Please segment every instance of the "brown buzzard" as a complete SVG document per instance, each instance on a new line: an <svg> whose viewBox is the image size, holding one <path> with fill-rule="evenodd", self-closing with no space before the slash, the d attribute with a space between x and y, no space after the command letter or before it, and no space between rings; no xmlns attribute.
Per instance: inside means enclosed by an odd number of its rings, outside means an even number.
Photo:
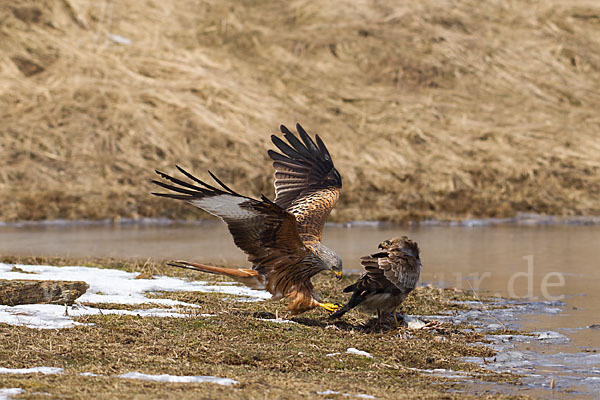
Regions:
<svg viewBox="0 0 600 400"><path fill-rule="evenodd" d="M397 307L401 304L410 292L415 288L420 276L422 266L419 256L418 244L403 236L382 242L379 246L382 251L361 258L361 263L366 271L358 279L356 283L345 288L343 292L353 292L349 302L329 317L333 319L340 317L353 308L360 306L368 311L376 311L379 319L383 313L393 313Z"/></svg>
<svg viewBox="0 0 600 400"><path fill-rule="evenodd" d="M252 288L268 290L275 299L288 298L290 302L288 308L294 314L301 313L316 307L321 307L334 312L338 306L328 303L322 303L311 282L311 278L320 271L331 270L340 279L342 271L342 260L335 252L321 244L321 234L327 217L338 199L342 183L340 175L334 167L330 154L317 134L315 142L298 123L299 138L282 125L280 129L287 142L272 134L271 140L281 153L269 150L275 171L275 200L271 201L263 195L260 200L240 195L228 187L209 171L218 186L212 186L200 180L178 166L177 170L195 183L180 180L157 170L156 173L173 184L155 180L151 182L176 193L153 193L154 195L186 201L203 210L221 218L227 225L236 245L248 254L248 260L253 264L251 269L225 268L179 261L169 265L228 276Z"/></svg>

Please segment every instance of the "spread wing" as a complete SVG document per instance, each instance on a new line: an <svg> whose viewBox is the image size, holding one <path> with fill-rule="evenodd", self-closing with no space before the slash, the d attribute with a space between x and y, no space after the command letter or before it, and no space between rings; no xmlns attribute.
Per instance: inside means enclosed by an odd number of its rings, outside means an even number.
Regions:
<svg viewBox="0 0 600 400"><path fill-rule="evenodd" d="M394 247L389 250L377 253L361 258L361 263L366 270L365 279L360 279L357 283L357 288L371 292L379 292L388 290L392 286L402 291L409 291L415 288L420 276L421 267L421 263L419 258L405 252L404 248Z"/></svg>
<svg viewBox="0 0 600 400"><path fill-rule="evenodd" d="M197 184L193 184L176 178L159 171L155 172L169 183L152 179L152 183L176 193L152 193L153 195L186 201L201 209L221 218L227 225L236 245L248 254L248 259L258 268L275 268L280 265L296 264L303 259L309 251L301 241L294 216L262 195L261 201L240 195L229 188L224 184L209 171L212 178L219 184L220 188L212 186L200 180L178 166L179 171Z"/></svg>
<svg viewBox="0 0 600 400"><path fill-rule="evenodd" d="M388 254L387 252L380 252L369 256L361 257L361 263L365 269L365 271L359 278L356 283L343 290L346 292L357 291L363 295L371 293L380 293L391 290L396 287L386 278L383 268L382 270L379 265L379 259L387 258Z"/></svg>
<svg viewBox="0 0 600 400"><path fill-rule="evenodd" d="M275 170L275 187L276 197L274 202L291 213L296 217L299 232L301 236L309 235L315 239L320 240L323 227L328 216L337 201L342 185L341 176L334 166L330 154L319 136L315 136L316 144L301 126L297 124L296 126L300 139L282 125L280 129L288 143L273 134L271 140L282 153L271 150L267 152L273 160L273 166Z"/></svg>

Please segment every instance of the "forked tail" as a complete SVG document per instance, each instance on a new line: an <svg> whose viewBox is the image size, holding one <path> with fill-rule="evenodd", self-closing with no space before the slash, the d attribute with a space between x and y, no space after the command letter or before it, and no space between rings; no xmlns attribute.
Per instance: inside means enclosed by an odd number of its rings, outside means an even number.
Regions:
<svg viewBox="0 0 600 400"><path fill-rule="evenodd" d="M253 289L264 290L265 288L265 278L255 270L251 269L243 269L219 267L193 263L185 261L178 261L170 262L166 264L175 267L226 276L231 278Z"/></svg>

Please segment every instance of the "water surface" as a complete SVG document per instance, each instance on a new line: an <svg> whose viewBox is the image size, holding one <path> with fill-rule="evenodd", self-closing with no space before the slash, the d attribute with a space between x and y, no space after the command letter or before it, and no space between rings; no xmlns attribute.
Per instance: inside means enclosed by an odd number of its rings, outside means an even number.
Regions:
<svg viewBox="0 0 600 400"><path fill-rule="evenodd" d="M424 267L422 282L467 289L476 289L485 294L525 297L538 300L561 300L566 304L558 314L524 314L519 320L520 327L534 331L555 331L563 333L570 339L567 343L545 343L534 346L537 353L544 353L551 357L558 373L570 369L579 357L583 360L599 360L594 365L586 364L584 369L600 382L600 356L585 358L585 354L598 354L600 350L600 328L589 328L600 323L598 308L600 304L600 226L572 226L568 225L524 226L505 225L473 227L426 226L417 227L395 226L361 226L349 228L330 224L325 230L323 242L343 256L345 271L360 272L359 257L377 251L377 245L382 241L398 235L407 235L419 243ZM143 225L15 227L0 227L0 254L27 256L106 257L149 259L178 259L235 266L248 266L245 255L235 246L224 224L208 222L200 225ZM549 366L539 365L540 370L549 370ZM574 354L570 358L560 354ZM583 370L580 366L571 370Z"/></svg>

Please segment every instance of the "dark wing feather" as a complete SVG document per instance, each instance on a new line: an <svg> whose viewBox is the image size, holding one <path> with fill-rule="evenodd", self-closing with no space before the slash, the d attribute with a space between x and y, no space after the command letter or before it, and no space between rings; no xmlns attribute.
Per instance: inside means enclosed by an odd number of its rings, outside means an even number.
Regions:
<svg viewBox="0 0 600 400"><path fill-rule="evenodd" d="M152 183L176 193L153 193L154 195L186 201L222 219L227 225L236 245L248 254L248 260L259 266L273 268L280 265L297 263L306 256L308 250L301 241L294 216L263 196L261 200L257 200L240 195L228 187L209 171L209 173L221 188L214 187L200 180L181 168L177 167L181 172L197 184L193 184L176 178L162 172L156 171L162 178L171 182L172 184L152 179Z"/></svg>
<svg viewBox="0 0 600 400"><path fill-rule="evenodd" d="M389 290L392 286L391 284L385 275L383 270L380 269L379 264L382 257L376 257L388 253L378 253L370 256L362 257L361 262L366 272L361 275L357 281L355 290L364 294L379 293Z"/></svg>
<svg viewBox="0 0 600 400"><path fill-rule="evenodd" d="M337 201L342 184L341 176L334 166L329 152L320 138L316 135L316 143L298 123L297 125L298 137L282 125L280 129L288 143L274 135L271 137L273 144L282 152L280 153L269 149L268 154L272 158L275 171L275 188L276 194L275 203L293 214L298 222L298 228L301 235L310 235L319 241L326 218Z"/></svg>
<svg viewBox="0 0 600 400"><path fill-rule="evenodd" d="M415 288L420 277L421 269L421 262L418 256L418 247L417 250L417 257L407 253L404 248L396 247L392 247L389 251L387 257L378 258L378 266L389 282L402 291L409 292Z"/></svg>

